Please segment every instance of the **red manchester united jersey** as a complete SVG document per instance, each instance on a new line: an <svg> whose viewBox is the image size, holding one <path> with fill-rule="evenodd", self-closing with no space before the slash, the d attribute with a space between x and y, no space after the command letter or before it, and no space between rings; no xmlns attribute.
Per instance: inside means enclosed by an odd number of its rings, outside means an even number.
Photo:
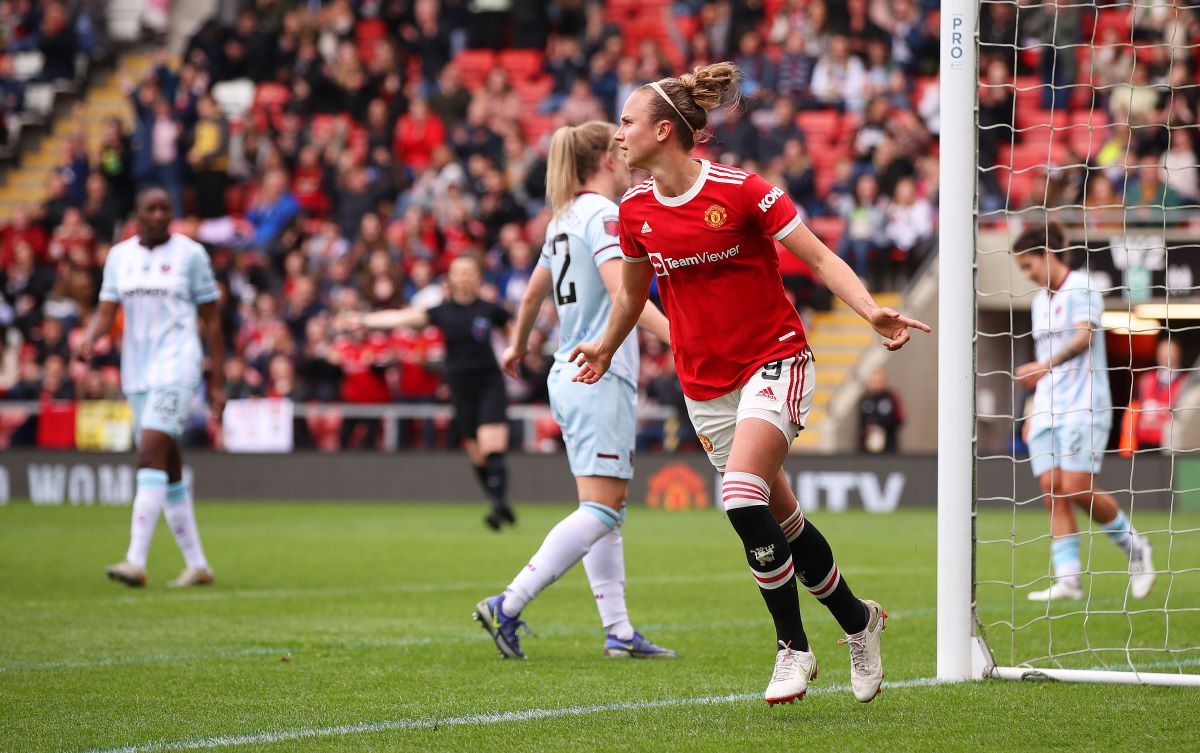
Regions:
<svg viewBox="0 0 1200 753"><path fill-rule="evenodd" d="M773 239L783 239L802 222L793 203L784 191L757 175L701 159L701 173L692 188L678 197L661 196L652 178L628 190L620 206L620 241L626 261L652 263L671 328L671 343L682 388L694 400L711 400L741 387L763 363L795 356L807 346L801 319L786 297L779 271L779 259Z"/></svg>

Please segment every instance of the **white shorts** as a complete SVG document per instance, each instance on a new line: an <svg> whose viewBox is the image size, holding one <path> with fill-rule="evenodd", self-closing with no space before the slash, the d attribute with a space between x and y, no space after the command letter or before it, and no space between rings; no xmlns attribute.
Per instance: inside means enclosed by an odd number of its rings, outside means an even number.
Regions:
<svg viewBox="0 0 1200 753"><path fill-rule="evenodd" d="M1042 430L1029 438L1028 445L1032 472L1035 478L1039 478L1048 471L1056 468L1067 471L1089 473L1094 475L1100 472L1110 432L1110 426L1102 424L1080 424L1060 426Z"/></svg>
<svg viewBox="0 0 1200 753"><path fill-rule="evenodd" d="M811 350L806 350L792 358L764 363L742 387L725 395L706 401L686 399L689 416L700 441L717 471L723 473L730 454L736 425L744 419L755 418L765 420L778 428L789 446L804 427L812 405L815 388L815 372Z"/></svg>
<svg viewBox="0 0 1200 753"><path fill-rule="evenodd" d="M155 388L145 391L128 394L128 400L134 414L134 442L140 441L140 435L143 428L158 431L177 439L181 436L191 409L191 404L196 394L196 389L180 386Z"/></svg>
<svg viewBox="0 0 1200 753"><path fill-rule="evenodd" d="M606 374L594 385L571 381L579 367L569 365L555 365L548 378L548 390L553 418L561 428L572 473L575 477L598 476L630 480L633 475L633 456L636 432L636 388L611 373Z"/></svg>

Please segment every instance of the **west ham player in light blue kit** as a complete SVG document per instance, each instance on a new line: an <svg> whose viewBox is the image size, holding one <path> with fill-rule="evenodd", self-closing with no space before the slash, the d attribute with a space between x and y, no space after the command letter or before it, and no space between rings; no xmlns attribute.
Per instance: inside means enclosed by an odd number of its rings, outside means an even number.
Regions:
<svg viewBox="0 0 1200 753"><path fill-rule="evenodd" d="M210 584L214 580L200 541L191 494L182 477L182 460L178 440L202 377L202 350L197 321L205 334L210 359L209 402L214 417L219 421L225 401L222 336L216 306L219 295L208 255L201 245L181 235L170 234L171 206L168 194L160 188L148 188L139 193L136 204L137 236L112 246L105 264L99 305L77 354L81 361L89 362L96 341L111 331L118 303L124 307L121 374L123 390L133 408L138 455L137 487L133 507L130 545L125 560L105 569L109 579L131 586L143 586L146 581L147 554L160 512L164 514L187 563L182 575L167 584L176 587Z"/></svg>
<svg viewBox="0 0 1200 753"><path fill-rule="evenodd" d="M1066 242L1060 227L1052 224L1024 231L1014 246L1015 259L1022 272L1040 289L1032 302L1032 327L1037 361L1020 365L1014 373L1021 388L1037 388L1025 428L1033 473L1039 482L1050 512L1054 579L1049 588L1028 594L1029 600L1083 599L1079 539L1072 504L1087 512L1129 559L1130 593L1136 599L1147 597L1156 582L1149 541L1137 533L1112 496L1096 488L1094 477L1100 470L1111 427L1111 399L1106 369L1107 361L1101 318L1105 306L1100 294L1090 289L1086 272L1072 271L1060 254Z"/></svg>
<svg viewBox="0 0 1200 753"><path fill-rule="evenodd" d="M554 133L548 155L547 197L554 214L537 268L531 277L502 367L513 376L527 354L527 340L545 296L553 295L562 333L548 382L552 414L562 430L572 471L576 479L580 507L550 530L541 547L501 594L479 602L473 616L492 636L502 657L525 658L519 643L520 613L534 597L582 559L606 633L604 654L611 657L657 658L675 656L673 651L654 645L632 627L626 610L623 544L620 529L625 517L625 500L632 471L639 358L636 336L628 338L615 355L611 372L594 387L571 381L575 371L568 357L575 345L595 338L603 331L611 311L611 296L620 284L621 252L617 235L618 207L611 199L629 187L629 169L616 153L615 127L595 120L577 127L565 126ZM662 341L670 340L666 318L648 302L639 322Z"/></svg>

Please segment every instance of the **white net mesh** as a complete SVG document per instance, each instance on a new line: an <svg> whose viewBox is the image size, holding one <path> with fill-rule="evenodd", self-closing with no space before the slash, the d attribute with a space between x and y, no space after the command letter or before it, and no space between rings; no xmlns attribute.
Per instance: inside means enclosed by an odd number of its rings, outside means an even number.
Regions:
<svg viewBox="0 0 1200 753"><path fill-rule="evenodd" d="M1200 673L1200 448L1200 376L1195 365L1200 349L1200 170L1196 152L1200 98L1200 10L1173 3L1097 3L982 0L979 11L977 318L976 322L976 617L997 666ZM1107 356L1088 365L1089 353L1055 367L1042 379L1049 398L1028 404L1033 391L1019 384L1018 369L1043 357L1035 342L1032 308L1040 292L1048 301L1041 316L1052 331L1038 335L1053 352L1071 338L1061 327L1074 321L1065 287L1051 296L1020 271L1010 250L1024 231L1041 232L1048 221L1061 228L1071 266L1086 276L1095 327L1092 348L1103 346ZM1149 596L1138 599L1130 580L1129 557L1096 519L1106 516L1106 500L1086 493L1072 507L1078 529L1080 598L1037 602L1028 596L1069 578L1070 550L1060 528L1055 531L1033 468L1072 467L1093 448L1102 462L1094 486L1111 494L1152 550L1157 579ZM1054 492L1061 496L1073 490L1070 477L1054 476ZM1053 436L1027 443L1026 423ZM1099 408L1104 384L1111 395L1111 413Z"/></svg>

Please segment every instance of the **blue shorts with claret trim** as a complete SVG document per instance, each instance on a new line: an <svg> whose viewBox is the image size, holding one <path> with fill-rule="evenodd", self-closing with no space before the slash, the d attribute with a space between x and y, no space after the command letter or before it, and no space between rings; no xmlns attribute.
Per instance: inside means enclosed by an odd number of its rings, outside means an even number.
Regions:
<svg viewBox="0 0 1200 753"><path fill-rule="evenodd" d="M182 435L185 423L190 411L191 404L196 394L196 389L182 386L167 386L129 394L128 400L134 415L134 442L140 441L140 435L143 428L158 431L177 439Z"/></svg>
<svg viewBox="0 0 1200 753"><path fill-rule="evenodd" d="M1067 471L1089 473L1094 475L1100 472L1111 427L1101 424L1081 424L1054 427L1040 431L1029 439L1028 443L1032 473L1038 479L1046 472L1056 468Z"/></svg>
<svg viewBox="0 0 1200 753"><path fill-rule="evenodd" d="M579 369L571 364L553 367L547 380L553 418L561 428L573 476L598 476L623 479L632 479L636 428L636 388L610 372L594 385L571 381Z"/></svg>

